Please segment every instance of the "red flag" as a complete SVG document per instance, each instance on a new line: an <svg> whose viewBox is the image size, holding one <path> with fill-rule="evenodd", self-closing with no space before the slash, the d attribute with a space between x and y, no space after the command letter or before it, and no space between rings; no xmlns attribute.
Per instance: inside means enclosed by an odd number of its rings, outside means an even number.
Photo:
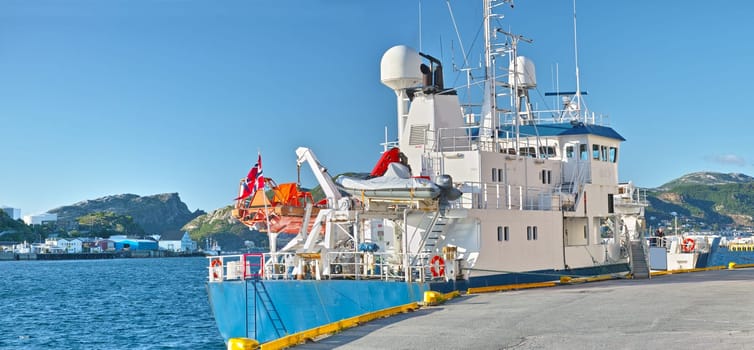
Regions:
<svg viewBox="0 0 754 350"><path fill-rule="evenodd" d="M264 177L262 176L261 159L261 154L259 154L257 163L251 168L247 175L246 179L243 180L242 185L243 187L241 195L234 200L238 200L246 198L252 196L259 188L264 189Z"/></svg>
<svg viewBox="0 0 754 350"><path fill-rule="evenodd" d="M252 179L253 185L253 192L255 192L260 189L264 190L264 178L262 169L262 165L261 154L258 155L258 160L256 164L256 171L255 173L256 177L256 181L255 183Z"/></svg>

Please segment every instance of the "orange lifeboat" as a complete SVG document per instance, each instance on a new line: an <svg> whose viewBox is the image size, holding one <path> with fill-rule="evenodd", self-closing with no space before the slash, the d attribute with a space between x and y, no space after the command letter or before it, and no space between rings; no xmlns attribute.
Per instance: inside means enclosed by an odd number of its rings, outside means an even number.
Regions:
<svg viewBox="0 0 754 350"><path fill-rule="evenodd" d="M248 227L264 232L298 234L301 230L306 212L306 206L309 202L313 205L310 215L307 231L310 231L320 208L313 200L310 192L301 191L296 183L275 184L271 179L265 178L266 187L271 188L272 196L271 201L262 189L249 198L237 200L232 212L232 216Z"/></svg>

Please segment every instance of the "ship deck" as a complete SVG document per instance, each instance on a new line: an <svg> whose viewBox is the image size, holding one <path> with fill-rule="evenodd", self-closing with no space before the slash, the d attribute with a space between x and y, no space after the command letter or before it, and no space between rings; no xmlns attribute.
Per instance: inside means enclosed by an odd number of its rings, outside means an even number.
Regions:
<svg viewBox="0 0 754 350"><path fill-rule="evenodd" d="M487 349L535 349L549 348L568 349L601 348L631 349L648 348L656 349L705 348L723 349L734 348L749 348L754 342L754 324L750 310L754 310L754 299L750 296L754 287L754 268L745 268L658 276L648 280L616 280L512 292L466 295L439 306L423 308L414 312L377 320L310 343L299 345L295 349L384 349L388 343L392 349L459 349L464 348Z"/></svg>

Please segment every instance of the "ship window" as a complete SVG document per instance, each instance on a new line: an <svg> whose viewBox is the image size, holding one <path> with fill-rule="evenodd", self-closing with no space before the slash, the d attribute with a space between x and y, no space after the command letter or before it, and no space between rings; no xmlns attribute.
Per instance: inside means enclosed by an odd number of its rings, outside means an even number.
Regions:
<svg viewBox="0 0 754 350"><path fill-rule="evenodd" d="M595 144L592 147L592 158L596 160L598 160L600 157L600 146Z"/></svg>
<svg viewBox="0 0 754 350"><path fill-rule="evenodd" d="M601 160L603 161L607 161L608 159L608 150L607 146L601 146Z"/></svg>
<svg viewBox="0 0 754 350"><path fill-rule="evenodd" d="M498 181L497 178L497 170L496 168L492 168L492 182L496 182Z"/></svg>
<svg viewBox="0 0 754 350"><path fill-rule="evenodd" d="M502 226L498 226L497 229L497 240L499 241L503 241L503 228Z"/></svg>
<svg viewBox="0 0 754 350"><path fill-rule="evenodd" d="M533 226L532 229L532 234L533 240L537 240L537 226Z"/></svg>
<svg viewBox="0 0 754 350"><path fill-rule="evenodd" d="M536 151L534 147L521 147L520 149L519 147L520 155L525 156L535 157L536 155Z"/></svg>
<svg viewBox="0 0 754 350"><path fill-rule="evenodd" d="M547 158L554 157L556 154L555 147L551 146L541 146L539 147L540 157L543 158Z"/></svg>
<svg viewBox="0 0 754 350"><path fill-rule="evenodd" d="M504 240L507 241L509 240L509 228L510 227L506 226L504 228Z"/></svg>
<svg viewBox="0 0 754 350"><path fill-rule="evenodd" d="M580 146L579 144L580 159L583 160L588 160L587 144L582 144Z"/></svg>
<svg viewBox="0 0 754 350"><path fill-rule="evenodd" d="M532 240L532 226L527 226L527 240Z"/></svg>
<svg viewBox="0 0 754 350"><path fill-rule="evenodd" d="M551 182L551 171L549 170L544 170L544 168L541 172L540 176L543 184L550 184Z"/></svg>
<svg viewBox="0 0 754 350"><path fill-rule="evenodd" d="M503 176L503 172L502 169L498 169L498 181L500 182L504 182Z"/></svg>
<svg viewBox="0 0 754 350"><path fill-rule="evenodd" d="M566 157L570 159L570 158L574 158L574 147L572 146L567 146L566 149Z"/></svg>
<svg viewBox="0 0 754 350"><path fill-rule="evenodd" d="M584 235L584 239L587 239L588 235L587 228L587 226L584 226L583 229L584 233L583 231Z"/></svg>
<svg viewBox="0 0 754 350"><path fill-rule="evenodd" d="M612 194L608 194L608 213L612 214L613 212L614 214L614 195Z"/></svg>
<svg viewBox="0 0 754 350"><path fill-rule="evenodd" d="M613 163L617 162L617 147L610 147L609 152L609 161Z"/></svg>

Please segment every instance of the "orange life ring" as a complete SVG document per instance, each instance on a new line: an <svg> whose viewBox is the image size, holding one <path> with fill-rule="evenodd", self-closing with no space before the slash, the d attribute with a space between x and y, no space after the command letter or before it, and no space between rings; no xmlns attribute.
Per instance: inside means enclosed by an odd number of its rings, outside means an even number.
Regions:
<svg viewBox="0 0 754 350"><path fill-rule="evenodd" d="M693 252L695 247L695 240L691 238L684 238L682 242L682 246L681 247L683 252L688 253Z"/></svg>
<svg viewBox="0 0 754 350"><path fill-rule="evenodd" d="M443 258L437 255L436 255L434 256L433 256L430 262L430 270L433 277L437 277L444 276L445 274L445 263Z"/></svg>
<svg viewBox="0 0 754 350"><path fill-rule="evenodd" d="M219 259L213 259L211 263L212 273L213 278L215 279L219 279L222 273L222 261Z"/></svg>

